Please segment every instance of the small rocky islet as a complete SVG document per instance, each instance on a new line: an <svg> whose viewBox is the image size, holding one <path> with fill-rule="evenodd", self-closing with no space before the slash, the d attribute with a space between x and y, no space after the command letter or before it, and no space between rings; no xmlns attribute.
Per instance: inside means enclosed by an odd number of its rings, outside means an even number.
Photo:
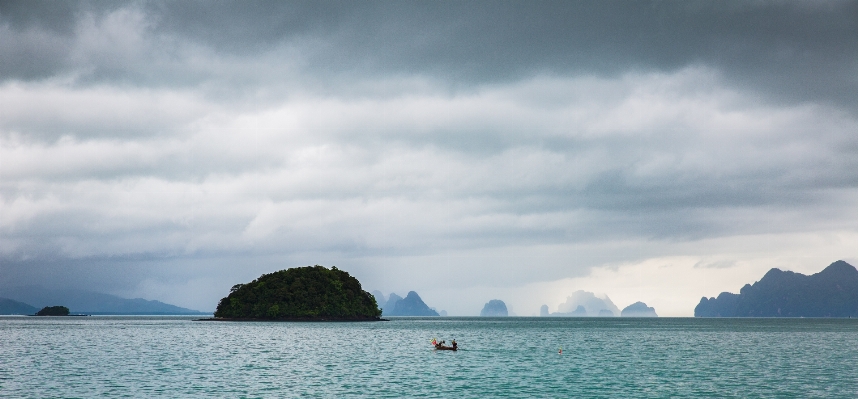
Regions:
<svg viewBox="0 0 858 399"><path fill-rule="evenodd" d="M480 314L481 317L508 317L509 315L508 310L506 304L501 300L497 299L493 299L485 304Z"/></svg>
<svg viewBox="0 0 858 399"><path fill-rule="evenodd" d="M638 301L628 306L621 311L621 317L658 317L657 313L653 307L649 307L643 302Z"/></svg>

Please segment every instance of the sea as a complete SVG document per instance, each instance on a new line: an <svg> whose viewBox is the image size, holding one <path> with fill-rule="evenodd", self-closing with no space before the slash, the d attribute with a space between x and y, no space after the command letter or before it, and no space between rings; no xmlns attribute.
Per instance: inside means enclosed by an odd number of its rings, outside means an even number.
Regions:
<svg viewBox="0 0 858 399"><path fill-rule="evenodd" d="M196 321L191 317L92 316L88 317L0 317L0 398L276 398L299 397L344 398L733 398L858 398L858 319L561 318L395 318L381 322L230 322ZM450 342L456 338L459 351L436 351L429 342L434 338Z"/></svg>

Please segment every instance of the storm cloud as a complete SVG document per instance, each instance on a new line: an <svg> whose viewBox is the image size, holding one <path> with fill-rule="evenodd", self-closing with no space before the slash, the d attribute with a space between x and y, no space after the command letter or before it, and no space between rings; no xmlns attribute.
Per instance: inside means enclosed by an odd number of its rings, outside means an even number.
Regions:
<svg viewBox="0 0 858 399"><path fill-rule="evenodd" d="M753 281L760 269L774 266L812 272L838 259L855 259L858 210L858 2L433 2L1 2L0 14L0 286L68 286L165 301L209 311L231 285L282 268L312 264L336 265L356 275L371 290L417 292L432 306L458 314L476 314L490 292L502 292L523 316L579 289L604 292L619 301L643 301L657 309L692 308L695 300ZM654 265L664 261L689 280L705 274L721 285L660 304L658 293L684 281L664 281ZM636 298L611 290L612 271L638 270Z"/></svg>

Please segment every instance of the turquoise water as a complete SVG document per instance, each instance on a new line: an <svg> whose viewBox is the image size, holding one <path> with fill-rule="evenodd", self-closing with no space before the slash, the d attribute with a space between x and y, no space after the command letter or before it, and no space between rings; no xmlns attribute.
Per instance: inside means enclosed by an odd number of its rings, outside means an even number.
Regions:
<svg viewBox="0 0 858 399"><path fill-rule="evenodd" d="M451 398L486 397L594 397L627 398L701 397L858 398L858 319L730 319L520 318L498 319L462 318L404 318L374 323L255 323L199 322L177 317L89 317L62 318L0 317L0 398L189 397L447 397ZM459 341L460 352L434 351L428 342L433 338Z"/></svg>

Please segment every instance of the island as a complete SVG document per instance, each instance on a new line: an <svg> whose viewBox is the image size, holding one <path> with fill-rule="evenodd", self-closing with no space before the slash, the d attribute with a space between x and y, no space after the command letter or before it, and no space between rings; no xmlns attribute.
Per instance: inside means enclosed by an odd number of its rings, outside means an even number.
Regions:
<svg viewBox="0 0 858 399"><path fill-rule="evenodd" d="M434 310L424 303L424 302L415 291L409 291L405 298L398 299L393 305L389 312L386 310L391 307L390 300L386 306L384 316L440 316L439 313ZM396 294L391 294L391 301L395 295Z"/></svg>
<svg viewBox="0 0 858 399"><path fill-rule="evenodd" d="M558 311L550 313L547 305L542 305L540 312L540 317L615 317L619 315L620 311L607 295L600 297L591 292L580 290L573 293L567 298L566 302L558 305Z"/></svg>
<svg viewBox="0 0 858 399"><path fill-rule="evenodd" d="M481 317L508 317L508 310L505 304L502 300L493 299L485 304L480 314Z"/></svg>
<svg viewBox="0 0 858 399"><path fill-rule="evenodd" d="M752 285L747 283L738 294L723 292L716 298L702 298L693 313L697 317L858 317L858 270L846 262L841 260L833 263L818 273L809 276L802 274L773 268L764 275L762 279Z"/></svg>
<svg viewBox="0 0 858 399"><path fill-rule="evenodd" d="M229 295L220 300L212 320L245 321L380 321L381 312L373 295L363 289L358 280L335 266L330 269L323 266L316 265L288 269L266 274L247 284L237 284L231 288Z"/></svg>
<svg viewBox="0 0 858 399"><path fill-rule="evenodd" d="M643 302L638 301L628 306L621 311L621 317L658 317L658 316L653 307L649 307Z"/></svg>
<svg viewBox="0 0 858 399"><path fill-rule="evenodd" d="M34 315L39 316L69 316L70 312L69 308L62 306L46 306L40 310Z"/></svg>
<svg viewBox="0 0 858 399"><path fill-rule="evenodd" d="M385 316L392 312L395 308L396 303L402 300L403 298L394 293L391 293L388 300L386 301L384 306L381 307L382 311Z"/></svg>

